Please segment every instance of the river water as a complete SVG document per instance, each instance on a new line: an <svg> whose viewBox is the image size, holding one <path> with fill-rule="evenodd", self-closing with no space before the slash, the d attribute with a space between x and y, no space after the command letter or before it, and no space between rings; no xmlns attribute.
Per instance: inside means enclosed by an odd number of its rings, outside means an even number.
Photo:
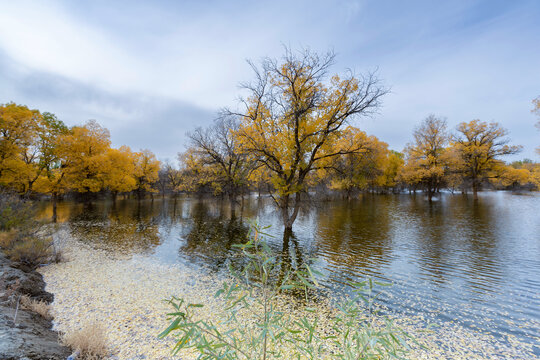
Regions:
<svg viewBox="0 0 540 360"><path fill-rule="evenodd" d="M272 236L268 240L273 248L284 255L284 262L294 265L308 262L322 273L319 280L326 292L333 294L348 293L348 281L359 281L368 278L392 283L380 300L386 309L392 313L425 317L427 322L442 323L453 322L510 343L515 340L531 345L534 356L540 356L540 193L514 194L503 192L486 192L475 202L471 196L444 194L430 204L422 195L367 195L355 200L310 201L300 213L291 237L284 237L278 214L269 198L248 197L233 210L228 202L215 199L201 199L180 196L176 199L137 200L97 201L90 205L62 201L58 206L58 223L75 238L94 247L150 258L163 263L179 263L208 272L224 272L238 260L233 246L247 235L249 222L257 218L260 225L272 225L266 231ZM41 216L46 218L52 215L50 204L43 204Z"/></svg>

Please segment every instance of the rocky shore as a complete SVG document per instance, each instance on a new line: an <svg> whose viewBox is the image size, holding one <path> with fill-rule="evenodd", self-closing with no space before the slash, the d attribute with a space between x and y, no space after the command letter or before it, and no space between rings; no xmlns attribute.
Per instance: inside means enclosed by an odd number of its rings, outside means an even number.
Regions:
<svg viewBox="0 0 540 360"><path fill-rule="evenodd" d="M34 300L49 303L53 302L53 295L45 290L45 283L41 274L36 271L24 271L15 267L12 262L0 252L0 359L13 360L31 359L48 360L65 359L70 355L71 351L59 343L59 334L52 329L52 321L39 314L20 306L20 300L24 296Z"/></svg>

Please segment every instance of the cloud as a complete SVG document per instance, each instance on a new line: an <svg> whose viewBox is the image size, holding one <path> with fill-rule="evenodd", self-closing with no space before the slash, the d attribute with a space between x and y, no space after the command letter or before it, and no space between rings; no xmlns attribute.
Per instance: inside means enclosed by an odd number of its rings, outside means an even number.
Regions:
<svg viewBox="0 0 540 360"><path fill-rule="evenodd" d="M3 2L0 14L0 103L11 100L56 113L70 125L93 117L110 129L115 143L149 148L162 157L172 158L183 147L184 133L197 125L209 123L221 106L233 105L238 94L237 83L250 79L252 75L245 58L258 59L266 55L280 57L283 44L295 47L308 46L321 52L333 47L338 54L335 72L350 68L360 72L379 68L379 74L392 89L378 116L357 122L362 128L388 142L392 148L400 150L410 139L413 126L431 113L447 117L451 126L475 118L499 122L510 130L514 142L525 145L523 156L532 158L540 136L534 129L530 101L540 94L539 48L534 46L540 33L540 25L535 17L540 7L536 2L457 1L444 3L428 1L405 2L349 1L285 1L263 2L238 1L180 2L114 2L98 0L90 2L33 2L23 1Z"/></svg>
<svg viewBox="0 0 540 360"><path fill-rule="evenodd" d="M69 126L82 124L93 118L110 130L114 146L128 145L135 150L146 148L151 150L161 159L175 160L177 152L184 150L185 134L197 126L209 125L215 117L215 112L175 99L151 96L135 92L109 92L85 83L50 73L29 71L17 71L16 66L6 61L4 55L4 61L0 61L0 82L11 86L0 88L0 98L26 104L30 107L54 113Z"/></svg>

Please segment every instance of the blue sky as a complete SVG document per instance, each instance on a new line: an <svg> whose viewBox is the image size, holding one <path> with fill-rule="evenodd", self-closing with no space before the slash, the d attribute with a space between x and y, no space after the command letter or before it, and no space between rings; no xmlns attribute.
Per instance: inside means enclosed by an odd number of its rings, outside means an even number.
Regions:
<svg viewBox="0 0 540 360"><path fill-rule="evenodd" d="M22 1L0 0L0 103L12 101L54 113L70 126L92 119L109 128L115 145L127 144L134 149L149 148L161 159L175 159L177 151L184 151L186 131L209 124L220 107L234 105L239 93L238 84L253 77L245 59L257 60L264 56L280 57L284 44L294 48L308 47L317 51L332 49L338 54L333 71L339 73L349 68L359 73L375 69L391 90L377 116L355 120L353 124L387 142L392 149L400 150L411 140L413 127L431 113L446 117L451 130L460 122L475 119L498 122L508 129L513 142L524 146L524 151L514 158L528 157L540 161L534 150L540 143L540 134L534 126L531 100L540 94L540 1L532 1L191 1L137 2L133 1Z"/></svg>

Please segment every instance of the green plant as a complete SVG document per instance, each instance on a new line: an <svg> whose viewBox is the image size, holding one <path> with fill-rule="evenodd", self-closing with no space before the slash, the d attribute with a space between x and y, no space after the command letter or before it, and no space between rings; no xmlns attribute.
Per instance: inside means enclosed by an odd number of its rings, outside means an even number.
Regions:
<svg viewBox="0 0 540 360"><path fill-rule="evenodd" d="M25 201L15 194L0 190L0 231L9 231L18 228L26 228L32 226L35 222L35 218L36 212L30 201Z"/></svg>
<svg viewBox="0 0 540 360"><path fill-rule="evenodd" d="M25 201L16 195L4 192L0 192L0 247L10 259L20 266L31 269L35 268L41 264L46 263L59 258L53 248L53 241L44 224L36 220L36 214L35 209L29 201Z"/></svg>
<svg viewBox="0 0 540 360"><path fill-rule="evenodd" d="M193 349L199 354L198 359L275 359L279 358L296 359L317 359L322 358L347 359L372 359L399 358L406 354L408 349L407 340L411 338L389 319L381 317L375 307L374 302L380 293L373 293L374 285L387 285L371 281L352 284L355 288L353 297L337 307L330 316L322 317L316 304L311 301L309 294L318 285L314 275L321 275L307 265L284 271L279 256L275 255L263 238L264 234L257 225L253 223L248 241L238 246L247 260L242 270L238 272L231 270L231 279L223 284L216 294L223 302L222 311L214 314L214 319L205 319L200 310L203 305L190 303L174 297L167 301L175 310L169 314L171 324L158 336L162 338L174 334L176 341L172 354L176 354L182 349ZM294 301L300 311L283 311L284 304ZM303 292L303 300L290 294Z"/></svg>

